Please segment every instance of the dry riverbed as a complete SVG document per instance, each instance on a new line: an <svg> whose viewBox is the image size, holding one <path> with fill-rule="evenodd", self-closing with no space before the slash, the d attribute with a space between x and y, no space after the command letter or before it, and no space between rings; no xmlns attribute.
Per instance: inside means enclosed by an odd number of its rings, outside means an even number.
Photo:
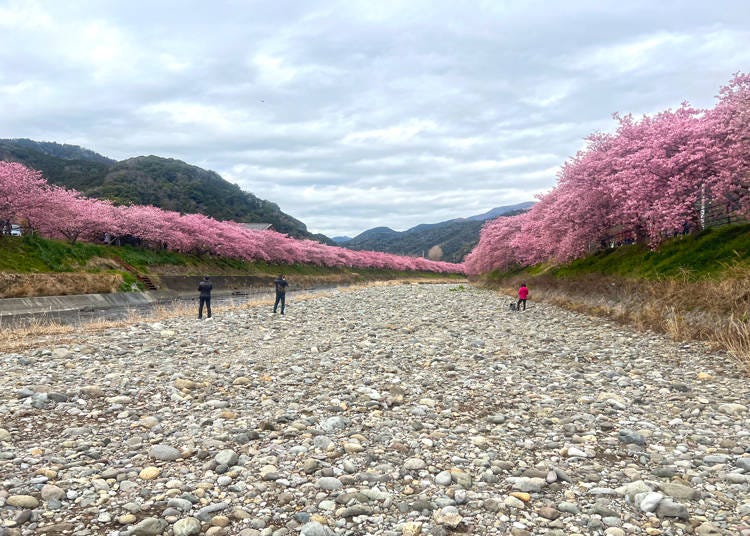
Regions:
<svg viewBox="0 0 750 536"><path fill-rule="evenodd" d="M64 534L87 535L210 535L275 536L467 534L750 535L750 382L730 360L700 344L675 343L660 335L637 332L602 320L531 302L526 312L508 311L509 297L463 285L410 285L327 292L307 301L289 298L286 316L272 314L268 305L215 311L215 319L176 318L40 340L29 350L0 354L0 535Z"/></svg>

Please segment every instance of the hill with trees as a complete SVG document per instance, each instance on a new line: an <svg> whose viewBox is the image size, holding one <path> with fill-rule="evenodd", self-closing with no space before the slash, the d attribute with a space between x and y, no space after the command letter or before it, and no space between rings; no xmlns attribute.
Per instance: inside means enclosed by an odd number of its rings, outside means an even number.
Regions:
<svg viewBox="0 0 750 536"><path fill-rule="evenodd" d="M220 220L230 220L247 223L270 223L278 231L296 238L312 239L329 244L333 243L326 236L309 234L304 223L282 212L276 204L259 198L224 179L218 174L178 160L153 156L142 156L118 162L78 146L21 139L2 139L0 143L0 160L22 163L26 166L39 171L52 184L76 190L86 196L109 200L117 204L150 205L186 214L196 213Z"/></svg>
<svg viewBox="0 0 750 536"><path fill-rule="evenodd" d="M401 255L427 257L436 260L460 263L478 242L481 229L487 220L503 216L508 216L522 213L535 204L532 201L513 205L497 207L483 214L431 224L421 224L402 232L396 231L387 227L377 227L366 231L349 240L337 240L341 246L355 250L365 250L386 252Z"/></svg>

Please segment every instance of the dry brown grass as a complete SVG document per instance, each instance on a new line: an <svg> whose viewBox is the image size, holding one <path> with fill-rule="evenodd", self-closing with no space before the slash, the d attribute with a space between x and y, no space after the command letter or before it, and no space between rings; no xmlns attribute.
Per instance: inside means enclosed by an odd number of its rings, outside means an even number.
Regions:
<svg viewBox="0 0 750 536"><path fill-rule="evenodd" d="M747 318L741 319L731 317L725 330L718 337L719 341L722 345L735 360L742 367L750 374L750 325Z"/></svg>
<svg viewBox="0 0 750 536"><path fill-rule="evenodd" d="M42 318L38 319L34 319L29 323L22 327L3 327L0 330L0 347L5 352L11 352L20 350L30 347L35 347L51 339L63 343L69 339L68 335L73 334L77 329L73 326L61 325L52 321Z"/></svg>
<svg viewBox="0 0 750 536"><path fill-rule="evenodd" d="M13 298L39 296L52 296L97 293L110 293L117 292L123 282L122 276L118 274L106 273L47 273L35 274L4 272L0 272L0 298Z"/></svg>
<svg viewBox="0 0 750 536"><path fill-rule="evenodd" d="M584 277L557 278L545 275L525 278L531 290L531 299L550 303L574 311L608 318L640 329L661 332L678 341L698 340L713 343L733 356L741 366L750 372L750 268L737 266L728 270L719 281L707 278L695 282L684 274L681 278L656 281L631 280L606 276L588 275ZM514 296L520 279L503 281L501 290Z"/></svg>

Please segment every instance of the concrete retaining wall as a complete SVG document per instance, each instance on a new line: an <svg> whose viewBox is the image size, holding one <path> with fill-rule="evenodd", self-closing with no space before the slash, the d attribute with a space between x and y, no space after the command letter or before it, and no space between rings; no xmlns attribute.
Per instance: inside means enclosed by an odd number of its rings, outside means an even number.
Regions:
<svg viewBox="0 0 750 536"><path fill-rule="evenodd" d="M0 299L0 317L51 312L90 310L105 309L116 307L129 307L152 304L177 298L180 294L170 291L154 291L148 292L101 294L92 294Z"/></svg>
<svg viewBox="0 0 750 536"><path fill-rule="evenodd" d="M264 287L269 290L273 288L272 283L275 277L271 276L210 276L214 290L231 291L246 290L250 288ZM160 285L164 288L182 293L197 292L198 283L201 281L202 277L190 276L178 276L160 275L159 278Z"/></svg>

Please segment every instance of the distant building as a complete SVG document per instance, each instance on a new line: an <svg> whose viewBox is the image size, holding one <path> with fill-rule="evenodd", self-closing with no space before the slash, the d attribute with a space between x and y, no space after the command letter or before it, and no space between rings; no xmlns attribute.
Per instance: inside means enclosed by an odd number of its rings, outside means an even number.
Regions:
<svg viewBox="0 0 750 536"><path fill-rule="evenodd" d="M274 230L272 223L241 223L242 226L250 230L259 230L263 231L268 230Z"/></svg>

